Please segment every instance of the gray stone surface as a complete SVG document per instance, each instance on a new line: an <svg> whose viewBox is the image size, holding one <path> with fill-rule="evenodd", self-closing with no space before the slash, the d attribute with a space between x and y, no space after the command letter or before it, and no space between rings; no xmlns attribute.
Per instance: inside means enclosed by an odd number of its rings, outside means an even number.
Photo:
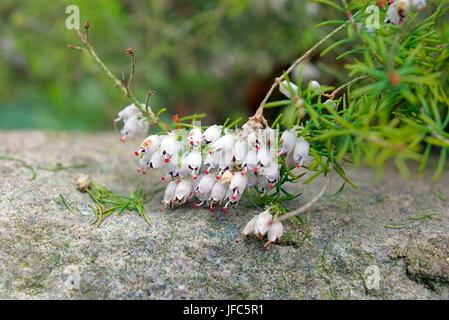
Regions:
<svg viewBox="0 0 449 320"><path fill-rule="evenodd" d="M0 155L18 157L35 166L87 164L86 168L53 172L38 169L36 178L30 182L31 171L16 161L0 160L0 298L25 299L189 299L196 298L224 299L426 299L449 298L449 177L448 173L435 185L423 176L404 181L392 168L386 168L383 180L378 180L370 170L349 173L360 186L355 190L347 188L339 198L326 197L301 220L289 222L284 242L264 251L260 242L253 238L236 245L234 240L246 222L259 210L243 205L225 215L187 207L163 213L159 211L158 196L145 206L153 224L148 225L134 213L111 217L99 228L92 226L93 214L88 207L89 197L75 190L74 179L81 172L88 172L92 179L117 192L124 193L143 187L148 193L161 184L155 177L137 175L132 154L133 144L120 144L114 134L49 133L31 132L0 132ZM321 185L317 180L291 207L297 206L309 199ZM60 193L76 208L76 213L71 213L57 200ZM379 287L370 275L380 274ZM335 180L334 191L339 188Z"/></svg>

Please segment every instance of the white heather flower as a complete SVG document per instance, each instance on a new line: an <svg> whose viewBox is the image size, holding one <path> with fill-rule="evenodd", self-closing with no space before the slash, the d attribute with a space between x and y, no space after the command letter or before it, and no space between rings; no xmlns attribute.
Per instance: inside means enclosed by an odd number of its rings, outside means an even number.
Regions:
<svg viewBox="0 0 449 320"><path fill-rule="evenodd" d="M232 134L228 133L221 137L212 144L210 152L222 151L222 150L226 152L232 151L234 144L234 137Z"/></svg>
<svg viewBox="0 0 449 320"><path fill-rule="evenodd" d="M204 132L202 136L202 139L204 143L209 144L213 143L219 139L221 135L221 126L215 125L208 127Z"/></svg>
<svg viewBox="0 0 449 320"><path fill-rule="evenodd" d="M232 191L231 200L236 200L238 195L242 195L244 192L247 185L248 177L247 175L241 172L236 172L233 177L229 186L229 189Z"/></svg>
<svg viewBox="0 0 449 320"><path fill-rule="evenodd" d="M163 156L166 163L170 162L170 158L175 154L177 154L181 147L179 141L176 140L176 136L172 133L171 134L164 136L161 141L160 146L160 150Z"/></svg>
<svg viewBox="0 0 449 320"><path fill-rule="evenodd" d="M401 20L401 18L398 13L396 8L394 5L394 3L393 3L391 4L390 4L387 10L387 13L384 22L386 23L399 24Z"/></svg>
<svg viewBox="0 0 449 320"><path fill-rule="evenodd" d="M218 174L218 176L220 176L225 172L229 171L231 168L233 164L233 155L231 151L223 151L218 153L219 155L219 163L218 167L220 170Z"/></svg>
<svg viewBox="0 0 449 320"><path fill-rule="evenodd" d="M267 238L268 236L268 241L272 243L277 241L280 240L283 234L283 226L281 222L276 219L274 219L269 228Z"/></svg>
<svg viewBox="0 0 449 320"><path fill-rule="evenodd" d="M178 154L174 154L171 158L170 160L168 172L171 177L173 178L180 177L178 178L183 178L188 175L189 169L187 163L187 154L182 155L180 159Z"/></svg>
<svg viewBox="0 0 449 320"><path fill-rule="evenodd" d="M163 199L162 203L164 204L164 208L168 205L170 205L174 199L176 190L178 185L178 182L176 181L170 181L167 186L165 190Z"/></svg>
<svg viewBox="0 0 449 320"><path fill-rule="evenodd" d="M337 105L335 101L330 99L329 99L325 101L324 104L329 104L332 108L336 109L334 108L337 108Z"/></svg>
<svg viewBox="0 0 449 320"><path fill-rule="evenodd" d="M279 155L286 154L284 153L290 154L293 150L295 146L296 142L296 132L293 130L287 130L282 133L280 140L280 146Z"/></svg>
<svg viewBox="0 0 449 320"><path fill-rule="evenodd" d="M259 148L259 143L257 134L254 130L253 132L249 133L247 137L247 142L248 146L250 149L254 149L258 150Z"/></svg>
<svg viewBox="0 0 449 320"><path fill-rule="evenodd" d="M134 102L133 104L129 105L123 109L118 113L118 117L113 121L116 123L122 120L126 122L128 119L136 115L141 114L141 112L139 108L135 106Z"/></svg>
<svg viewBox="0 0 449 320"><path fill-rule="evenodd" d="M146 168L149 166L151 154L145 153L139 160L139 164L137 168L137 172L140 173L145 174L146 172Z"/></svg>
<svg viewBox="0 0 449 320"><path fill-rule="evenodd" d="M201 152L196 150L194 150L189 153L186 159L187 164L188 168L192 171L191 174L194 179L196 179L202 163L202 159Z"/></svg>
<svg viewBox="0 0 449 320"><path fill-rule="evenodd" d="M256 216L251 219L247 224L241 233L245 236L249 236L255 234L255 230L256 222L258 218L257 214Z"/></svg>
<svg viewBox="0 0 449 320"><path fill-rule="evenodd" d="M151 154L157 150L159 148L160 144L160 137L157 135L150 135L143 141L138 151L135 152L136 157L137 156L142 153Z"/></svg>
<svg viewBox="0 0 449 320"><path fill-rule="evenodd" d="M285 80L281 82L279 88L280 92L290 99L294 99L294 97L298 95L298 87L294 83Z"/></svg>
<svg viewBox="0 0 449 320"><path fill-rule="evenodd" d="M271 225L273 218L271 214L266 211L264 211L257 216L257 219L255 225L255 234L261 237L265 235L268 231Z"/></svg>
<svg viewBox="0 0 449 320"><path fill-rule="evenodd" d="M205 157L204 158L203 163L206 168L204 172L205 174L209 174L211 170L212 169L217 168L219 163L219 156L221 156L217 153L207 153Z"/></svg>
<svg viewBox="0 0 449 320"><path fill-rule="evenodd" d="M293 153L293 158L295 162L296 162L298 166L302 166L302 165L307 159L309 151L309 146L310 148L309 142L305 141L302 137L298 139L297 140Z"/></svg>
<svg viewBox="0 0 449 320"><path fill-rule="evenodd" d="M313 80L309 82L309 88L314 89L319 89L321 86L319 82L315 80Z"/></svg>
<svg viewBox="0 0 449 320"><path fill-rule="evenodd" d="M422 10L426 8L427 6L426 0L412 0L412 5L419 10Z"/></svg>
<svg viewBox="0 0 449 320"><path fill-rule="evenodd" d="M261 191L265 191L265 187L269 188L268 189L268 190L272 190L277 182L279 177L279 166L276 162L272 162L269 167L263 168L263 169L261 173L263 175L265 179L265 183L259 184Z"/></svg>
<svg viewBox="0 0 449 320"><path fill-rule="evenodd" d="M295 67L292 73L294 79L298 79L301 72L302 76L302 83L306 83L311 80L315 79L320 78L321 73L319 69L313 64L308 61L304 61L299 64L299 65Z"/></svg>
<svg viewBox="0 0 449 320"><path fill-rule="evenodd" d="M175 195L175 201L181 204L187 202L190 198L192 194L192 185L190 181L186 180L181 180L178 184L176 188Z"/></svg>
<svg viewBox="0 0 449 320"><path fill-rule="evenodd" d="M214 203L221 203L224 199L226 197L227 191L227 185L221 181L217 181L212 189L209 199L209 207L212 211Z"/></svg>
<svg viewBox="0 0 449 320"><path fill-rule="evenodd" d="M120 140L123 142L128 138L143 134L147 132L149 127L148 123L145 118L141 118L140 114L136 114L128 119L125 123L123 128L121 131L122 136L121 136Z"/></svg>
<svg viewBox="0 0 449 320"><path fill-rule="evenodd" d="M412 5L411 0L396 0L398 1L391 0L388 8L387 13L385 20L386 23L401 24L403 23L404 19L409 11L410 11Z"/></svg>
<svg viewBox="0 0 449 320"><path fill-rule="evenodd" d="M248 150L248 146L246 141L236 141L234 145L232 154L233 158L232 160L237 163L239 164L243 163L244 160L246 156Z"/></svg>
<svg viewBox="0 0 449 320"><path fill-rule="evenodd" d="M270 163L271 162L272 156L269 151L265 148L261 148L257 153L257 164L263 167L267 167Z"/></svg>
<svg viewBox="0 0 449 320"><path fill-rule="evenodd" d="M209 175L203 175L199 180L199 182L195 189L198 193L203 194L209 194L214 186L216 182L216 181L213 176Z"/></svg>
<svg viewBox="0 0 449 320"><path fill-rule="evenodd" d="M157 169L161 168L164 164L164 157L160 152L156 152L152 154L149 160L148 166L153 169Z"/></svg>
<svg viewBox="0 0 449 320"><path fill-rule="evenodd" d="M188 139L189 145L193 146L194 147L198 146L201 144L201 140L202 134L200 129L198 128L194 128L189 132Z"/></svg>
<svg viewBox="0 0 449 320"><path fill-rule="evenodd" d="M243 165L246 170L250 170L251 171L257 168L257 154L256 150L249 150L244 161Z"/></svg>
<svg viewBox="0 0 449 320"><path fill-rule="evenodd" d="M275 145L276 137L276 131L273 129L269 127L264 130L265 136L265 143L268 148L270 148L274 146Z"/></svg>

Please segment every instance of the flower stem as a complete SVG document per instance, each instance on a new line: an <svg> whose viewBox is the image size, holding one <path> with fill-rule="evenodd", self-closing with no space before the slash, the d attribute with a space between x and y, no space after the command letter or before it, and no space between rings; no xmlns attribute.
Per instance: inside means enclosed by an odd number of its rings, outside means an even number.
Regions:
<svg viewBox="0 0 449 320"><path fill-rule="evenodd" d="M292 72L295 67L312 54L315 50L332 37L348 25L349 21L347 21L335 29L318 42L311 48L294 62L281 76L276 78L275 81L271 87L262 101L253 118L257 118L263 116L263 109L269 98L280 83L284 80L286 76Z"/></svg>
<svg viewBox="0 0 449 320"><path fill-rule="evenodd" d="M154 112L152 111L150 107L146 108L146 106L139 101L133 94L131 94L125 84L120 81L103 62L100 58L91 44L88 40L86 35L82 33L78 28L76 31L81 41L84 45L87 51L110 79L114 82L115 86L121 89L125 95L129 97L140 110L145 114L146 114L150 121L154 123L159 123L159 118L155 116Z"/></svg>
<svg viewBox="0 0 449 320"><path fill-rule="evenodd" d="M286 214L279 217L279 222L282 222L292 217L303 213L313 206L319 199L323 196L330 185L331 178L331 174L330 172L324 184L318 193L317 195L308 202L299 208Z"/></svg>

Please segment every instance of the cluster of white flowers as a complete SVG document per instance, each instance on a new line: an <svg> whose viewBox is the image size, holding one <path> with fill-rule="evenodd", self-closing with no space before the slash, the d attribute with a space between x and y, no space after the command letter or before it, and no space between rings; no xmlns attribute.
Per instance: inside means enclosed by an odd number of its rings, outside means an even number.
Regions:
<svg viewBox="0 0 449 320"><path fill-rule="evenodd" d="M286 165L299 168L307 159L310 144L302 137L298 137L295 129L283 131L278 144L277 133L273 128L255 128L246 123L240 130L230 130L217 125L210 126L204 132L197 126L188 132L184 129L172 131L163 135L149 135L134 154L140 157L137 172L146 173L147 169L159 169L161 180L171 180L166 188L163 201L164 207L184 204L195 196L199 200L194 206L201 206L205 204L212 210L215 204L223 204L223 210L227 209L229 205L237 205L247 187L256 187L260 192L271 193L279 179L279 167L278 156L285 156Z"/></svg>
<svg viewBox="0 0 449 320"><path fill-rule="evenodd" d="M231 129L218 125L209 126L204 130L199 126L194 126L189 130L180 128L158 135L151 135L144 139L140 146L135 152L135 156L139 158L137 172L144 174L150 169L158 169L161 181L168 181L162 201L163 209L185 204L196 197L195 207L206 206L213 212L214 206L221 205L223 213L232 205L237 206L246 189L251 187L264 194L272 194L276 192L276 185L283 181L280 175L281 163L290 170L301 167L308 159L309 143L301 136L297 127L286 130L281 134L276 130L253 121L249 121L239 129ZM283 233L283 227L277 216L273 218L269 211L265 211L252 219L243 231L243 235L256 235L262 240L266 235L268 239L266 246L279 240ZM123 127L121 131L121 140L148 132L148 122L137 107L133 104L124 108L114 120L115 124L123 120ZM279 88L287 97L293 100L297 99L298 89L293 83L283 82ZM321 85L315 81L310 81L309 88L318 89Z"/></svg>
<svg viewBox="0 0 449 320"><path fill-rule="evenodd" d="M242 236L249 236L256 235L261 241L266 235L268 240L264 246L266 247L270 244L280 240L283 234L283 226L277 217L273 217L268 211L264 211L251 219L247 224L242 232Z"/></svg>
<svg viewBox="0 0 449 320"><path fill-rule="evenodd" d="M121 135L120 139L123 143L127 138L133 137L137 135L144 135L148 131L149 125L146 117L143 117L142 113L139 108L134 105L136 104L131 104L126 107L118 113L118 117L114 119L114 124L116 124L123 120L123 127L121 130Z"/></svg>
<svg viewBox="0 0 449 320"><path fill-rule="evenodd" d="M419 10L423 10L427 5L426 0L389 0L389 5L386 16L385 21L387 23L398 24L402 24L406 16L411 9L415 8Z"/></svg>

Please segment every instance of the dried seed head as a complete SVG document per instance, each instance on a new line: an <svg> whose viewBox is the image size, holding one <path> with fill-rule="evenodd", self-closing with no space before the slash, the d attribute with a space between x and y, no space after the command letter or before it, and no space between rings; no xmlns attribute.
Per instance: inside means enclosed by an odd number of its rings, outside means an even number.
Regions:
<svg viewBox="0 0 449 320"><path fill-rule="evenodd" d="M126 51L126 52L131 55L134 55L135 52L133 48L128 48L124 50Z"/></svg>
<svg viewBox="0 0 449 320"><path fill-rule="evenodd" d="M77 190L81 191L82 192L87 192L88 189L90 185L89 177L88 174L80 174L82 175L78 176L75 182Z"/></svg>

